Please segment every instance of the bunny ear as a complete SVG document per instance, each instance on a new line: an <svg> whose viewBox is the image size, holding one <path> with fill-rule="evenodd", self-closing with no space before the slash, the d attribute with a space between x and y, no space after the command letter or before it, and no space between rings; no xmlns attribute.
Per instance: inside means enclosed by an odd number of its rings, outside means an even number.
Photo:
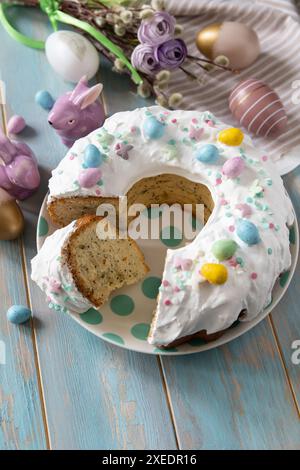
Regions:
<svg viewBox="0 0 300 470"><path fill-rule="evenodd" d="M102 84L98 84L83 92L79 95L73 100L74 104L79 105L82 110L84 109L96 101L102 92L103 86Z"/></svg>
<svg viewBox="0 0 300 470"><path fill-rule="evenodd" d="M82 93L88 86L88 82L87 77L85 74L79 81L76 86L71 93L69 99L72 101L74 101L76 97Z"/></svg>

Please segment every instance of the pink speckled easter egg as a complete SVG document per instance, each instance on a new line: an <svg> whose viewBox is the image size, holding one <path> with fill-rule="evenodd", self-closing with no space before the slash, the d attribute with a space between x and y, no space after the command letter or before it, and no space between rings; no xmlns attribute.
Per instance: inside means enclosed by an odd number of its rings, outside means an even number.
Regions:
<svg viewBox="0 0 300 470"><path fill-rule="evenodd" d="M269 136L276 137L285 131L287 124L287 118L285 110L278 94L263 82L254 78L250 78L242 82L235 87L229 97L229 107L232 113L243 127L254 134L265 137Z"/></svg>
<svg viewBox="0 0 300 470"><path fill-rule="evenodd" d="M245 165L244 160L240 157L235 157L231 158L225 162L222 168L222 173L229 178L237 178L243 171L245 167Z"/></svg>
<svg viewBox="0 0 300 470"><path fill-rule="evenodd" d="M78 181L81 187L86 188L90 188L97 184L97 182L101 179L102 173L100 172L102 171L97 168L87 168L89 169L82 170L80 174L79 173Z"/></svg>

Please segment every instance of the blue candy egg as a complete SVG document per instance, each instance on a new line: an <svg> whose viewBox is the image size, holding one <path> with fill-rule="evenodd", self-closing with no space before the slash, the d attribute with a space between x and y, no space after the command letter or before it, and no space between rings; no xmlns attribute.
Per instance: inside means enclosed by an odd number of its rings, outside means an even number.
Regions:
<svg viewBox="0 0 300 470"><path fill-rule="evenodd" d="M153 116L146 118L143 127L144 134L147 138L152 139L158 139L162 137L165 131L165 125L159 121Z"/></svg>
<svg viewBox="0 0 300 470"><path fill-rule="evenodd" d="M95 145L91 144L90 144L85 148L84 155L84 164L86 168L96 168L100 166L102 164L103 160L103 156L99 150Z"/></svg>
<svg viewBox="0 0 300 470"><path fill-rule="evenodd" d="M241 219L237 221L237 234L240 239L248 245L251 246L259 243L260 241L260 237L259 232L255 224L254 224L248 220L245 219Z"/></svg>
<svg viewBox="0 0 300 470"><path fill-rule="evenodd" d="M41 90L36 93L35 98L36 103L40 105L43 109L47 110L51 110L54 104L54 100L48 91L44 90Z"/></svg>
<svg viewBox="0 0 300 470"><path fill-rule="evenodd" d="M14 324L21 324L29 320L31 316L31 310L28 308L24 306L20 305L13 305L8 309L7 314L7 320Z"/></svg>
<svg viewBox="0 0 300 470"><path fill-rule="evenodd" d="M219 157L219 151L217 147L215 145L211 144L206 144L196 150L195 155L196 159L204 163L212 163L216 162Z"/></svg>

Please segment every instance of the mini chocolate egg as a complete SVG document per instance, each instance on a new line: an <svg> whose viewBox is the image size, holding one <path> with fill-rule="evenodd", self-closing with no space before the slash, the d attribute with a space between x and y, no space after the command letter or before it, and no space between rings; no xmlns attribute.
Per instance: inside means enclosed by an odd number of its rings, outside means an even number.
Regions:
<svg viewBox="0 0 300 470"><path fill-rule="evenodd" d="M196 45L200 52L211 60L213 60L220 56L224 56L228 59L230 67L234 69L242 69L247 67L254 63L260 52L260 44L256 32L248 26L242 23L229 21L218 23L211 24L202 29L197 35L196 40Z"/></svg>
<svg viewBox="0 0 300 470"><path fill-rule="evenodd" d="M21 116L17 115L13 115L9 120L7 126L7 130L9 134L17 134L23 131L26 126L26 124L25 119Z"/></svg>
<svg viewBox="0 0 300 470"><path fill-rule="evenodd" d="M237 234L240 239L245 243L250 246L257 244L260 242L260 237L259 232L255 224L248 220L244 219L241 219L237 221Z"/></svg>
<svg viewBox="0 0 300 470"><path fill-rule="evenodd" d="M100 181L102 174L102 172L97 168L87 168L89 169L82 170L80 174L79 173L78 181L81 187L86 188L90 188L94 186Z"/></svg>
<svg viewBox="0 0 300 470"><path fill-rule="evenodd" d="M218 137L219 142L220 142L228 146L239 146L243 142L244 136L243 132L240 129L236 128L228 128L219 132Z"/></svg>
<svg viewBox="0 0 300 470"><path fill-rule="evenodd" d="M41 90L36 93L35 98L36 103L40 105L43 109L47 110L51 110L54 105L54 100L49 92L45 90Z"/></svg>
<svg viewBox="0 0 300 470"><path fill-rule="evenodd" d="M103 156L99 150L95 145L91 144L90 144L85 148L84 155L84 163L87 168L96 168L100 166L102 164L103 160Z"/></svg>
<svg viewBox="0 0 300 470"><path fill-rule="evenodd" d="M248 132L252 132L253 134L265 137L270 136L275 137L281 134L286 129L287 123L287 118L285 110L281 101L276 92L263 82L254 78L243 81L234 88L229 98L229 107L232 113L241 125L246 128Z"/></svg>
<svg viewBox="0 0 300 470"><path fill-rule="evenodd" d="M46 57L53 69L65 80L75 83L79 81L81 77L86 76L89 80L95 75L99 67L99 53L92 43L85 37L81 34L71 31L56 31L48 36L45 46Z"/></svg>
<svg viewBox="0 0 300 470"><path fill-rule="evenodd" d="M214 284L220 285L225 283L226 282L228 277L228 273L227 269L224 265L215 263L205 263L201 268L200 273L209 283Z"/></svg>
<svg viewBox="0 0 300 470"><path fill-rule="evenodd" d="M146 119L143 126L143 131L146 138L152 139L156 140L162 137L165 131L165 125L159 121L153 116L151 116Z"/></svg>
<svg viewBox="0 0 300 470"><path fill-rule="evenodd" d="M245 163L243 159L240 157L235 157L228 159L224 164L222 168L222 173L229 178L237 178L243 171L245 167Z"/></svg>
<svg viewBox="0 0 300 470"><path fill-rule="evenodd" d="M219 156L219 151L217 147L215 145L211 144L207 144L202 146L196 150L195 155L196 159L204 163L214 163L218 160Z"/></svg>
<svg viewBox="0 0 300 470"><path fill-rule="evenodd" d="M0 188L0 240L13 240L19 237L22 233L24 229L24 217L22 212L19 206L14 199L7 192Z"/></svg>
<svg viewBox="0 0 300 470"><path fill-rule="evenodd" d="M224 240L219 240L215 242L212 246L212 252L216 258L220 261L223 261L229 259L233 256L236 251L238 246L237 244L234 240L228 239L222 239Z"/></svg>
<svg viewBox="0 0 300 470"><path fill-rule="evenodd" d="M31 311L29 308L22 305L13 305L8 309L7 314L7 320L14 324L22 324L29 320L31 316Z"/></svg>

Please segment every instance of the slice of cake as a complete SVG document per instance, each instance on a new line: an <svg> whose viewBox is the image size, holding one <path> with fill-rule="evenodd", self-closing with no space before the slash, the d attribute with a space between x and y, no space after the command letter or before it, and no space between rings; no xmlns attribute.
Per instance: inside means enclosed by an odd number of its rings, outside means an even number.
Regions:
<svg viewBox="0 0 300 470"><path fill-rule="evenodd" d="M105 303L113 291L125 285L129 285L137 282L145 276L149 269L145 263L144 257L136 243L128 237L121 239L117 230L115 239L103 238L104 229L103 218L96 216L87 216L59 230L47 238L42 248L32 262L32 278L46 293L50 306L56 310L69 311L82 313L93 307L98 308Z"/></svg>

